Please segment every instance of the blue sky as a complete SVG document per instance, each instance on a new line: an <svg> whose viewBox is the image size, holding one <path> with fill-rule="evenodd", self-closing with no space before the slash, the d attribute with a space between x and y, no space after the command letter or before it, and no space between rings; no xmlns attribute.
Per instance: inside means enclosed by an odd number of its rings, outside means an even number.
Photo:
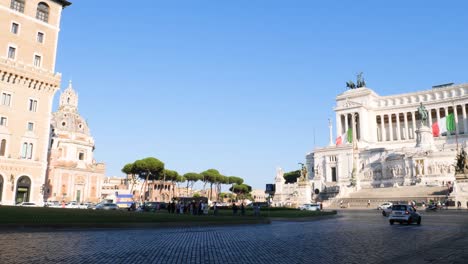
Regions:
<svg viewBox="0 0 468 264"><path fill-rule="evenodd" d="M280 166L287 171L299 168L298 162L304 162L306 153L328 143L328 118L334 118L335 97L346 90L344 82L355 79L355 74L362 71L369 87L382 95L430 89L432 85L449 82L462 83L468 81L468 21L466 1L280 1L270 0L192 1L113 1L77 0L63 11L56 70L62 73L62 88L71 79L80 97L79 111L87 120L96 142L95 159L107 163L107 176L123 176L120 170L123 164L151 155L165 162L167 168L183 173L215 168L225 175L242 177L256 189L274 180L276 166Z"/></svg>

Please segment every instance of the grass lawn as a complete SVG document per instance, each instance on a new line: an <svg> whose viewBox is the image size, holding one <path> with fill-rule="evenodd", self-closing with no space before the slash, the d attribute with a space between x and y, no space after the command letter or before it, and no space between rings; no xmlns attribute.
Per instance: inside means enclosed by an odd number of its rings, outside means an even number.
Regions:
<svg viewBox="0 0 468 264"><path fill-rule="evenodd" d="M77 209L47 208L16 207L14 206L0 206L0 228L29 227L45 227L56 228L60 227L67 228L94 227L98 228L103 227L148 227L208 225L252 224L268 223L276 218L304 218L336 214L336 212L323 212L301 211L294 209L279 208L263 209L260 216L253 216L253 210L246 210L246 216L232 216L232 210L220 210L217 216L212 215L212 210L209 215L204 215L198 216L188 215L170 214L166 211L150 212L106 211Z"/></svg>

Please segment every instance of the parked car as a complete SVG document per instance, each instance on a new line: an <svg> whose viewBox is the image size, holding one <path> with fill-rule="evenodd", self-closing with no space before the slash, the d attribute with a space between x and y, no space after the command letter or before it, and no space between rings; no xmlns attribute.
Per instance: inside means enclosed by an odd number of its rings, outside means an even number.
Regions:
<svg viewBox="0 0 468 264"><path fill-rule="evenodd" d="M152 212L164 209L168 208L167 207L166 203L162 202L145 202L142 207L143 211L148 212Z"/></svg>
<svg viewBox="0 0 468 264"><path fill-rule="evenodd" d="M118 210L119 208L117 204L113 203L100 203L102 204L98 204L95 206L95 210Z"/></svg>
<svg viewBox="0 0 468 264"><path fill-rule="evenodd" d="M305 204L299 207L300 211L301 210L316 211L319 211L320 209L320 205L318 204Z"/></svg>
<svg viewBox="0 0 468 264"><path fill-rule="evenodd" d="M72 201L70 202L65 205L65 208L72 209L78 209L80 208L80 204L79 203L75 201Z"/></svg>
<svg viewBox="0 0 468 264"><path fill-rule="evenodd" d="M421 224L421 216L412 205L393 205L391 209L392 211L389 217L389 222L391 226L395 223L393 222L399 222L400 224L405 223L407 224L416 223L419 225Z"/></svg>
<svg viewBox="0 0 468 264"><path fill-rule="evenodd" d="M17 205L17 206L26 207L37 207L40 205L35 204L37 203L31 202L22 202L18 204Z"/></svg>

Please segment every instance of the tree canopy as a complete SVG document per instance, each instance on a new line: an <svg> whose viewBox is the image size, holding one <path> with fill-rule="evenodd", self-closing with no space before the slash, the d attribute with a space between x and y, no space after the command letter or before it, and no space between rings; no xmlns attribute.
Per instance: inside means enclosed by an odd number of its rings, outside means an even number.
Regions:
<svg viewBox="0 0 468 264"><path fill-rule="evenodd" d="M228 178L229 182L227 183L232 184L237 184L239 185L243 183L245 181L242 178L234 176L229 176Z"/></svg>
<svg viewBox="0 0 468 264"><path fill-rule="evenodd" d="M297 180L301 175L301 170L295 170L297 171L293 171L285 173L284 174L283 176L287 184L288 183L293 183L297 182Z"/></svg>

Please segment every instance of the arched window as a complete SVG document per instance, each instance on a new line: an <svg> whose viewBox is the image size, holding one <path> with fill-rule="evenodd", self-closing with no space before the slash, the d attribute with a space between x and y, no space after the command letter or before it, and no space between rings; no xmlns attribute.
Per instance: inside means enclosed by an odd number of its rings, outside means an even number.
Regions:
<svg viewBox="0 0 468 264"><path fill-rule="evenodd" d="M14 10L19 12L24 13L25 1L23 0L11 0L11 3L10 8Z"/></svg>
<svg viewBox="0 0 468 264"><path fill-rule="evenodd" d="M25 159L27 156L28 145L27 143L23 143L22 148L21 154L21 158Z"/></svg>
<svg viewBox="0 0 468 264"><path fill-rule="evenodd" d="M38 5L37 9L36 18L42 21L47 22L48 22L49 12L49 7L46 3L42 2L41 1Z"/></svg>
<svg viewBox="0 0 468 264"><path fill-rule="evenodd" d="M2 139L0 145L0 156L5 156L6 150L6 139Z"/></svg>
<svg viewBox="0 0 468 264"><path fill-rule="evenodd" d="M26 158L31 159L32 159L33 148L33 144L31 142L28 147L28 157Z"/></svg>

